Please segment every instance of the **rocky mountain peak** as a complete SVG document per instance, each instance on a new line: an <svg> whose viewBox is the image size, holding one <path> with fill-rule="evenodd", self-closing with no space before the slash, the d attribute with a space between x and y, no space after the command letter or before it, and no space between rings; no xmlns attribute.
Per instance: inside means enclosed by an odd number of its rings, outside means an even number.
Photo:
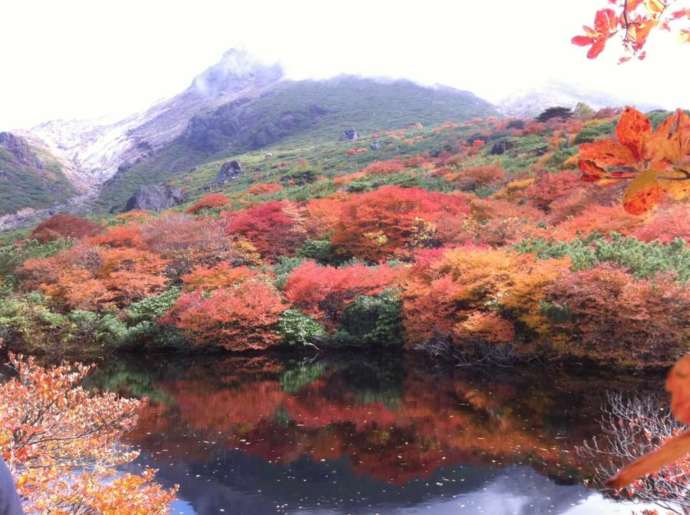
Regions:
<svg viewBox="0 0 690 515"><path fill-rule="evenodd" d="M243 89L250 85L259 86L269 84L280 80L283 76L283 70L279 64L267 65L261 63L245 50L231 49L224 53L220 61L203 72L194 79L190 88L193 92L209 97L215 97Z"/></svg>

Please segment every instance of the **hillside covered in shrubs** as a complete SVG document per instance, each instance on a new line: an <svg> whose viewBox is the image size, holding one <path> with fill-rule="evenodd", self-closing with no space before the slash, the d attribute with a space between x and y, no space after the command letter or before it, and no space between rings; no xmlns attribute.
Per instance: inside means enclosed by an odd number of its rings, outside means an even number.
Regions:
<svg viewBox="0 0 690 515"><path fill-rule="evenodd" d="M0 249L0 337L10 348L32 352L101 354L121 350L253 351L298 347L426 350L433 353L494 355L515 359L585 359L611 365L653 366L669 364L686 352L690 338L687 314L690 310L690 205L677 195L660 195L645 209L631 209L625 177L596 177L597 181L583 180L582 153L598 164L593 152L605 142L610 146L621 111L605 110L595 113L583 106L573 113L543 114L541 121L493 118L364 134L356 141L333 141L235 156L243 164L240 176L211 192L206 187L223 162L210 162L173 181L193 198L188 204L160 213L133 211L95 220L57 214L29 232L4 235ZM669 113L652 112L650 126L659 126Z"/></svg>

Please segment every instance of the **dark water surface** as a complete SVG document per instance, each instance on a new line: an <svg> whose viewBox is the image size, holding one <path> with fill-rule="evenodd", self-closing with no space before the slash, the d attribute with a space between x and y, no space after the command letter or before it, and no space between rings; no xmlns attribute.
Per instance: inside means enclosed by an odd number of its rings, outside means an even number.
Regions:
<svg viewBox="0 0 690 515"><path fill-rule="evenodd" d="M631 513L632 504L618 504L583 486L582 478L592 465L579 458L573 448L599 432L598 421L608 391L630 393L662 389L661 377L633 377L609 372L565 373L546 366L523 369L479 369L433 366L414 356L360 356L284 360L271 357L213 357L113 362L100 370L96 379L102 386L131 395L147 395L152 401L129 440L143 449L139 463L159 468L159 480L166 485L180 484L180 500L174 505L174 513L263 515L280 513L303 514L448 514L452 513L521 514L588 514Z"/></svg>

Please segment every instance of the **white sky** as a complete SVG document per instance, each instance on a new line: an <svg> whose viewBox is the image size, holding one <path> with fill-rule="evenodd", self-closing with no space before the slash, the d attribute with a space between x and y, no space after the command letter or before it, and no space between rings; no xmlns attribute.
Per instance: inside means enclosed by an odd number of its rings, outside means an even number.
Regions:
<svg viewBox="0 0 690 515"><path fill-rule="evenodd" d="M213 63L230 47L243 47L267 60L279 60L293 78L325 77L343 73L410 78L424 83L441 83L472 91L491 101L553 79L650 103L690 107L690 90L687 71L690 63L690 45L681 45L672 35L662 34L651 41L647 61L617 66L618 48L604 53L597 61L587 61L584 50L569 43L583 23L591 23L595 9L606 6L606 0L241 0L20 0L3 0L0 10L0 129L28 126L55 118L87 118L108 115L123 115L149 107L156 100L172 96L188 86L194 76Z"/></svg>

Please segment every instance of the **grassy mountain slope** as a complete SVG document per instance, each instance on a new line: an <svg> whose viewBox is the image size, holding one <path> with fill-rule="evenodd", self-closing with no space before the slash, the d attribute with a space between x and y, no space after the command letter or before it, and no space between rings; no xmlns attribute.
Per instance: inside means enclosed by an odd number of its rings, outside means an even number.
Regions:
<svg viewBox="0 0 690 515"><path fill-rule="evenodd" d="M0 142L0 215L15 212L20 209L28 207L35 208L44 208L63 201L75 194L75 189L65 176L59 163L44 151L30 145L23 139L5 133L6 143ZM13 143L9 144L10 139Z"/></svg>
<svg viewBox="0 0 690 515"><path fill-rule="evenodd" d="M470 93L444 88L435 89L422 87L408 81L381 82L353 77L341 77L327 81L309 81L283 82L270 91L255 99L244 99L225 105L215 111L193 118L184 134L146 159L119 173L104 185L101 197L101 207L121 206L138 186L168 180L204 163L253 150L270 148L279 145L293 148L320 142L337 141L345 129L354 128L362 135L376 131L398 128L414 123L434 124L449 120L461 120L494 114L494 107Z"/></svg>

